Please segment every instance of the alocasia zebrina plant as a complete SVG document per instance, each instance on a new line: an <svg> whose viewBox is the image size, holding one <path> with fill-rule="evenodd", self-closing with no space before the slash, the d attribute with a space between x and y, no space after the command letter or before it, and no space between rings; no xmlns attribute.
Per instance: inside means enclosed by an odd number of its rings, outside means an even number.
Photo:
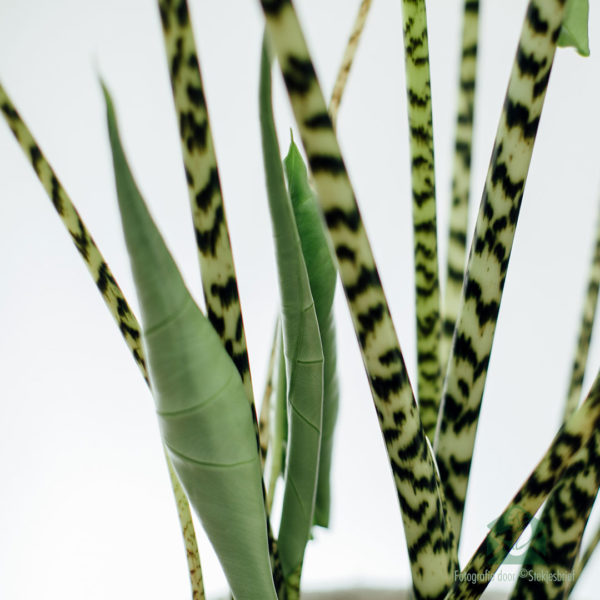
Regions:
<svg viewBox="0 0 600 600"><path fill-rule="evenodd" d="M370 239L351 183L336 135L335 114L344 88L336 86L330 106L325 101L294 5L287 1L262 1L267 33L263 49L259 103L263 156L277 259L281 307L272 354L271 416L257 420L239 293L205 93L187 2L158 2L201 269L206 316L191 297L142 200L119 141L113 104L107 94L108 120L119 206L142 314L140 327L82 220L5 91L0 89L1 110L90 270L154 396L186 545L193 595L204 596L199 557L187 506L188 499L204 526L236 598L297 598L306 546L317 525L328 525L332 428L337 406L331 312L337 267L367 374L399 501L415 598L478 598L498 568L546 498L524 569L541 573L581 571L591 546L578 559L581 536L600 482L596 468L600 396L595 382L582 406L578 407L597 292L595 268L591 271L591 284L564 425L461 573L458 550L475 435L495 330L531 159L557 43L588 54L586 1L532 0L527 7L460 293L440 294L439 279L432 109L426 3L403 1L403 19L413 212L418 386L412 386ZM467 216L479 2L465 1L454 191L447 281L459 283L468 239ZM309 172L295 143L282 163L271 107L271 59L276 56L290 100ZM513 597L556 597L572 590L574 581L530 586L520 577ZM371 2L363 2L341 73L346 75ZM282 514L273 527L270 511L278 477L282 475Z"/></svg>

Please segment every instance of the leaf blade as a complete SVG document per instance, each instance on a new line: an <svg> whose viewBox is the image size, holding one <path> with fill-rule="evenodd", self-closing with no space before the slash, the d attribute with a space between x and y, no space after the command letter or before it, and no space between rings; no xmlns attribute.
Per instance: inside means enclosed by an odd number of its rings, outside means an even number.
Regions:
<svg viewBox="0 0 600 600"><path fill-rule="evenodd" d="M323 382L323 410L318 481L314 520L316 525L328 528L329 522L331 497L330 478L334 431L339 405L339 391L336 370L337 359L333 305L337 277L337 273L326 238L323 224L316 199L309 185L307 170L297 147L292 139L288 153L283 162L291 201L307 271L311 293L314 301L324 359Z"/></svg>
<svg viewBox="0 0 600 600"><path fill-rule="evenodd" d="M237 597L276 599L268 551L266 519L262 490L260 463L252 417L242 380L213 327L194 302L140 195L129 168L119 137L113 106L108 91L104 89L118 200L126 243L142 310L144 336L161 433L176 471L216 551L232 590Z"/></svg>
<svg viewBox="0 0 600 600"><path fill-rule="evenodd" d="M271 62L266 35L263 41L259 90L260 119L267 190L276 250L282 310L282 324L286 367L288 418L288 437L284 495L281 522L278 541L283 572L288 581L300 572L305 548L313 521L318 476L323 404L323 358L318 323L298 232L291 203L287 192L274 123L271 100Z"/></svg>

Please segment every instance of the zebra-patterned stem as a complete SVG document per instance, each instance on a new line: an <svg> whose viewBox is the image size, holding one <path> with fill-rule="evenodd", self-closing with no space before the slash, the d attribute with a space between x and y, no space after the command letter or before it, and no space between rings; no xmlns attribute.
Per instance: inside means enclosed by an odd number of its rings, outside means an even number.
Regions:
<svg viewBox="0 0 600 600"><path fill-rule="evenodd" d="M576 584L579 580L581 574L586 567L594 552L600 543L600 525L596 530L592 538L576 563L574 568L573 579L567 592L567 595L571 593Z"/></svg>
<svg viewBox="0 0 600 600"><path fill-rule="evenodd" d="M455 128L455 139L451 203L449 213L449 228L445 285L442 307L441 365L444 373L447 365L454 329L458 315L466 258L466 248L467 240L473 130L479 24L479 0L463 0L463 16L461 52L458 93L458 107Z"/></svg>
<svg viewBox="0 0 600 600"><path fill-rule="evenodd" d="M563 421L575 411L579 403L587 362L588 353L597 307L600 284L600 212L598 213L596 228L596 236L593 254L589 269L586 295L584 301L579 332L575 354L563 417Z"/></svg>
<svg viewBox="0 0 600 600"><path fill-rule="evenodd" d="M596 436L600 426L600 374L599 372L586 400L561 428L542 459L496 522L463 571L456 575L456 581L446 598L448 600L470 600L479 598L495 573L510 551L545 499L569 467L578 460L578 453L588 445L592 437ZM543 596L519 596L519 598L543 598Z"/></svg>
<svg viewBox="0 0 600 600"><path fill-rule="evenodd" d="M275 371L277 349L280 333L280 323L277 317L275 324L267 371L267 375L259 417L259 428L260 450L261 464L264 470L265 461L267 456L269 442L270 415L271 411L271 400L273 393L273 386Z"/></svg>
<svg viewBox="0 0 600 600"><path fill-rule="evenodd" d="M520 577L517 581L510 600L547 600L562 598L572 579L573 568L578 554L584 530L600 485L600 431L596 431L585 446L580 450L571 462L563 477L552 491L544 507L522 565L525 570L535 573L535 577Z"/></svg>
<svg viewBox="0 0 600 600"><path fill-rule="evenodd" d="M336 256L341 277L371 388L378 418L389 456L400 503L411 566L416 599L441 599L452 583L456 556L454 538L443 509L442 492L437 483L433 457L423 430L400 348L368 240L327 109L294 8L289 0L262 0L269 33L278 58L316 187L320 204Z"/></svg>
<svg viewBox="0 0 600 600"><path fill-rule="evenodd" d="M195 42L186 0L158 0L170 80L179 127L185 172L200 262L202 282L208 317L241 375L251 406L258 436L253 394L246 343L234 266L217 165Z"/></svg>
<svg viewBox="0 0 600 600"><path fill-rule="evenodd" d="M185 541L186 555L192 590L192 600L205 600L205 596L202 573L197 542L195 531L188 501L184 491L178 479L169 456L165 449L165 456L167 463L170 479L176 500L178 516L182 529L182 533Z"/></svg>
<svg viewBox="0 0 600 600"><path fill-rule="evenodd" d="M344 53L340 67L338 71L329 105L329 115L335 128L336 127L339 108L353 62L368 15L373 0L362 0L358 13L356 18L347 44Z"/></svg>
<svg viewBox="0 0 600 600"><path fill-rule="evenodd" d="M200 262L202 283L208 317L241 375L250 404L259 452L261 447L244 330L234 265L207 108L205 100L199 62L186 0L158 0L169 74L179 125L184 165ZM270 521L267 515L270 552L276 586L281 575Z"/></svg>
<svg viewBox="0 0 600 600"><path fill-rule="evenodd" d="M12 132L21 147L52 202L55 209L71 237L80 255L84 261L107 307L113 316L148 387L150 386L141 336L141 328L103 257L66 192L22 119L0 83L0 110ZM204 593L198 548L188 501L175 475L168 455L166 455L173 493L177 507L179 521L187 556L193 599L204 599Z"/></svg>
<svg viewBox="0 0 600 600"><path fill-rule="evenodd" d="M437 435L437 459L454 530L460 536L464 506L479 414L500 303L526 179L564 12L564 0L530 0L527 10L510 79L485 185L461 296L461 306L453 340L442 400Z"/></svg>
<svg viewBox="0 0 600 600"><path fill-rule="evenodd" d="M107 307L111 313L147 384L150 384L143 350L140 327L104 259L78 213L42 152L2 86L0 84L0 109L7 123L34 170L88 269Z"/></svg>
<svg viewBox="0 0 600 600"><path fill-rule="evenodd" d="M572 582L567 575L572 573L588 518L600 486L600 433L596 433L585 448L580 451L563 478L552 492L543 510L523 563L525 568L536 572L537 578L518 578L512 595L512 599L529 598L549 599L561 597ZM589 346L596 310L600 280L600 213L597 220L595 247L589 270L587 292L584 303L579 334L563 418L563 422L573 414L578 407L587 360ZM553 582L552 573L562 573L566 576Z"/></svg>
<svg viewBox="0 0 600 600"><path fill-rule="evenodd" d="M426 8L424 0L403 0L403 27L405 54L407 99L411 161L413 233L415 273L418 393L420 415L426 435L433 442L436 427L442 384L440 357L440 338L441 334L439 277L438 268L433 129Z"/></svg>

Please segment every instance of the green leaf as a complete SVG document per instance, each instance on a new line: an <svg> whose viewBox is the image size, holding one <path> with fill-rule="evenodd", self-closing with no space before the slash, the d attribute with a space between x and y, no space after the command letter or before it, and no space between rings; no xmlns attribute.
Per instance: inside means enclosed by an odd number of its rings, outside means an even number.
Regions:
<svg viewBox="0 0 600 600"><path fill-rule="evenodd" d="M224 349L215 330L194 302L140 195L129 168L120 142L114 110L108 92L104 88L117 191L124 233L142 312L143 337L149 360L149 368L162 437L177 474L215 549L234 595L239 598L276 599L270 565L259 457L251 413L239 373Z"/></svg>
<svg viewBox="0 0 600 600"><path fill-rule="evenodd" d="M588 0L567 0L564 20L561 29L557 44L561 47L572 47L576 49L579 54L586 57L590 55L588 33L589 4Z"/></svg>
<svg viewBox="0 0 600 600"><path fill-rule="evenodd" d="M313 521L319 459L322 417L323 387L323 358L318 323L299 237L290 200L287 192L273 118L271 99L271 64L265 37L261 62L259 104L263 151L268 197L274 233L282 308L282 323L286 364L288 431L284 497L278 543L283 571L288 582L299 573Z"/></svg>
<svg viewBox="0 0 600 600"><path fill-rule="evenodd" d="M318 483L315 510L315 524L326 528L329 524L330 502L330 478L333 438L339 403L339 392L336 371L336 344L333 305L337 274L325 233L322 220L316 198L309 184L307 170L297 146L292 139L284 165L289 191L308 275L312 296L314 300L324 358L324 379L322 431Z"/></svg>

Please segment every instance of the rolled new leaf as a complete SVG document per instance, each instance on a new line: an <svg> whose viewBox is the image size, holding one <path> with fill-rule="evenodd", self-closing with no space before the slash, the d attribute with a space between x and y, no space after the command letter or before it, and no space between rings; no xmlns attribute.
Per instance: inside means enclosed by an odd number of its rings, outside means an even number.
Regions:
<svg viewBox="0 0 600 600"><path fill-rule="evenodd" d="M223 348L218 335L192 299L177 268L147 210L131 174L120 141L111 99L105 89L108 124L119 204L124 233L142 312L143 336L162 437L177 474L213 545L235 597L262 600L267 598L276 599L269 558L265 510L261 482L261 472L253 422L243 384L234 364Z"/></svg>
<svg viewBox="0 0 600 600"><path fill-rule="evenodd" d="M282 568L288 584L298 582L305 548L313 522L321 435L323 396L323 355L316 313L291 202L287 193L273 118L271 99L271 63L265 37L262 50L259 98L260 118L267 189L275 242L282 309L282 320L287 386L288 437L283 505L278 542Z"/></svg>
<svg viewBox="0 0 600 600"><path fill-rule="evenodd" d="M415 597L420 600L438 598L452 585L456 555L456 546L444 505L431 450L424 433L404 360L366 231L316 74L292 0L261 0L269 35L277 54L281 70L317 192L318 201L327 225L328 235L336 254L339 271L371 389L376 412L388 455L398 495L410 561Z"/></svg>
<svg viewBox="0 0 600 600"><path fill-rule="evenodd" d="M324 358L323 413L319 471L314 520L316 525L327 527L329 523L330 503L330 478L333 438L339 403L339 391L336 373L336 344L333 308L337 273L327 241L316 198L309 185L307 170L297 146L292 139L284 165L291 200L309 280L311 293L314 300Z"/></svg>
<svg viewBox="0 0 600 600"><path fill-rule="evenodd" d="M433 126L426 9L424 0L402 0L405 56L407 99L411 161L412 204L416 314L418 391L419 410L424 430L429 440L433 443L438 415L442 385L442 375L440 361L441 328L439 272L438 266Z"/></svg>

